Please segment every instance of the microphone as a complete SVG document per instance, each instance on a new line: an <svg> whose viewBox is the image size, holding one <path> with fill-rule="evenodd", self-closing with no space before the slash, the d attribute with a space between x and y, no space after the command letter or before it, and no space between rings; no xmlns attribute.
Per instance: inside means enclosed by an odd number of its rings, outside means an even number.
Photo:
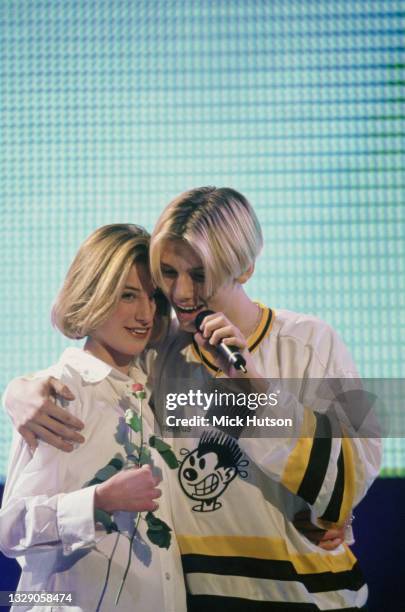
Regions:
<svg viewBox="0 0 405 612"><path fill-rule="evenodd" d="M227 345L220 341L220 343L212 347L221 357L225 359L229 366L233 366L234 368L243 372L243 373L247 373L246 365L246 361L239 351L238 347L231 345ZM196 317L194 323L197 330L201 332L200 327L205 317L212 314L215 314L214 311L206 309L208 310L201 311Z"/></svg>

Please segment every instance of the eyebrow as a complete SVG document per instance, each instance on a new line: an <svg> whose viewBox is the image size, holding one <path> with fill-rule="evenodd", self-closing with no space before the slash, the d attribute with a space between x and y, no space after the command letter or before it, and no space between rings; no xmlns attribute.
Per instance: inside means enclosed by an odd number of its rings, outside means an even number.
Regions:
<svg viewBox="0 0 405 612"><path fill-rule="evenodd" d="M198 266L200 267L191 268L190 271L197 272L203 272L205 271L203 266ZM161 262L161 267L165 267L169 268L174 269L170 264L163 262Z"/></svg>
<svg viewBox="0 0 405 612"><path fill-rule="evenodd" d="M134 291L137 292L141 292L141 289L130 285L125 285L124 289L129 289Z"/></svg>

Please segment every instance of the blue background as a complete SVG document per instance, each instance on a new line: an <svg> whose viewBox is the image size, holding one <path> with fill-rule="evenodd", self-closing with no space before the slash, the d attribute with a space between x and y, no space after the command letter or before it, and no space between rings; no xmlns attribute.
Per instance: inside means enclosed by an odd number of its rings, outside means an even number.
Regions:
<svg viewBox="0 0 405 612"><path fill-rule="evenodd" d="M328 321L341 333L364 377L393 378L403 376L405 277L404 236L404 3L383 0L364 2L316 1L174 0L2 0L0 5L1 107L1 233L0 388L15 375L45 367L56 359L66 342L49 324L49 308L80 241L100 224L123 221L141 223L151 230L159 212L174 195L191 187L206 184L229 185L246 194L255 207L263 225L266 244L248 292L268 305L312 313ZM377 599L399 575L396 545L403 540L401 528L397 537L387 530L398 524L403 503L404 481L394 479L379 481L364 502L357 524L365 550L365 562L381 571L382 557L390 580L373 588ZM384 475L401 476L405 468L405 443L397 438L385 443ZM0 415L0 476L5 474L11 429L5 414Z"/></svg>

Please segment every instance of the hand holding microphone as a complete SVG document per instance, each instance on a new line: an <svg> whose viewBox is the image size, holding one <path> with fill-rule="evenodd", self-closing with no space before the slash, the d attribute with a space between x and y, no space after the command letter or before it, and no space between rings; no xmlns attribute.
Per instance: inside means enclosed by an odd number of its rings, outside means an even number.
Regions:
<svg viewBox="0 0 405 612"><path fill-rule="evenodd" d="M237 330L225 317L222 313L215 313L211 310L204 310L199 313L195 320L196 329L209 344L209 350L226 364L227 369L233 368L239 372L247 373L246 360L241 353L246 347L246 342L240 335L236 335Z"/></svg>

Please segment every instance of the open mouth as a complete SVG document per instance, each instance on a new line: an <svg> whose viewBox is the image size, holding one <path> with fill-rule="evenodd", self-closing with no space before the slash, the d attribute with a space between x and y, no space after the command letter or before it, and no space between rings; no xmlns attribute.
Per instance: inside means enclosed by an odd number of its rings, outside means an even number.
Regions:
<svg viewBox="0 0 405 612"><path fill-rule="evenodd" d="M150 331L150 328L139 328L135 327L133 328L125 327L126 330L134 337L141 338L143 338L147 337Z"/></svg>
<svg viewBox="0 0 405 612"><path fill-rule="evenodd" d="M193 306L189 307L179 306L178 304L174 304L176 310L182 313L189 314L196 314L202 307L203 309L203 305Z"/></svg>
<svg viewBox="0 0 405 612"><path fill-rule="evenodd" d="M205 305L201 304L197 306L180 306L175 303L173 305L175 309L177 317L180 323L185 324L191 324L195 319L198 313L207 307Z"/></svg>
<svg viewBox="0 0 405 612"><path fill-rule="evenodd" d="M208 495L214 492L217 488L219 483L219 477L215 474L211 474L194 486L194 495L199 496L203 496Z"/></svg>

